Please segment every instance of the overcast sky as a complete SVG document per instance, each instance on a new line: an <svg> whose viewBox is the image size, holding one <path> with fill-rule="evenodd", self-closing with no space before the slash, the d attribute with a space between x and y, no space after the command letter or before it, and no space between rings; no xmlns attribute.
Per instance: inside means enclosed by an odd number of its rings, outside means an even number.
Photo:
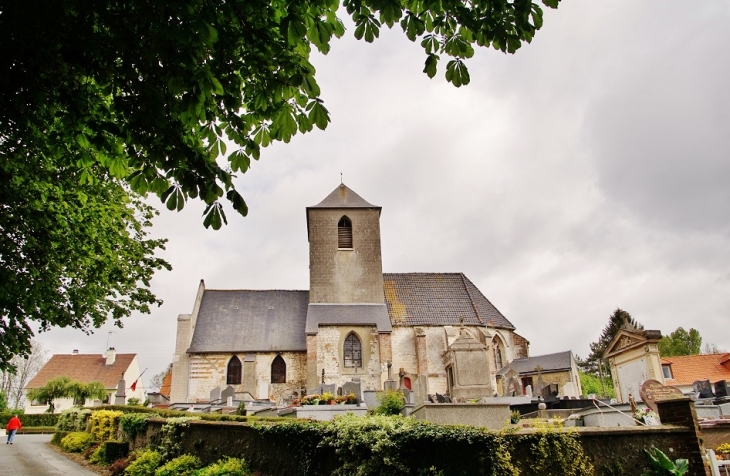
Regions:
<svg viewBox="0 0 730 476"><path fill-rule="evenodd" d="M571 350L584 358L617 306L625 310L646 327L668 333L680 326L697 328L705 341L730 351L730 162L726 143L730 137L730 55L730 2L565 0L558 11L547 11L543 30L514 56L483 48L468 62L472 84L456 89L443 79L443 66L434 80L423 74L424 51L398 31L384 31L373 45L353 39L351 26L327 56L314 55L317 77L333 121L329 127L265 149L260 161L235 181L251 209L247 219L228 213L229 225L218 232L203 229L200 203L190 203L181 214L163 210L154 225L153 235L170 239L163 254L174 270L159 272L152 282L153 291L166 302L149 316L133 316L121 330L105 326L90 337L78 331L54 330L37 337L53 353L102 353L108 340L120 353L137 352L146 378L163 370L173 357L177 314L190 313L200 279L214 289L309 289L305 207L317 204L339 184L341 172L347 185L369 202L383 207L381 222L384 272L464 272L530 342L531 355Z"/></svg>

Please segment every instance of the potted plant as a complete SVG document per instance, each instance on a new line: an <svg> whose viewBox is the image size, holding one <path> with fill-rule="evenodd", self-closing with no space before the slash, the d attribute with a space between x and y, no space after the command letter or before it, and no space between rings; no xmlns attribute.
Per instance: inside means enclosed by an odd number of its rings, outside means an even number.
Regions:
<svg viewBox="0 0 730 476"><path fill-rule="evenodd" d="M724 443L720 445L719 445L715 451L717 456L721 456L725 460L730 460L730 443Z"/></svg>
<svg viewBox="0 0 730 476"><path fill-rule="evenodd" d="M335 403L339 404L343 404L347 401L347 397L338 395L338 396L335 397Z"/></svg>
<svg viewBox="0 0 730 476"><path fill-rule="evenodd" d="M323 392L321 396L320 401L325 404L335 404L335 396L333 393L329 392Z"/></svg>
<svg viewBox="0 0 730 476"><path fill-rule="evenodd" d="M635 419L647 425L658 425L659 421L657 413L649 408L640 408L635 411L633 415Z"/></svg>
<svg viewBox="0 0 730 476"><path fill-rule="evenodd" d="M309 395L302 397L301 402L302 405L318 405L320 400L320 396L316 394L311 394L313 395Z"/></svg>
<svg viewBox="0 0 730 476"><path fill-rule="evenodd" d="M519 411L517 410L512 410L510 414L510 420L512 424L516 424L519 423L519 422L521 415Z"/></svg>

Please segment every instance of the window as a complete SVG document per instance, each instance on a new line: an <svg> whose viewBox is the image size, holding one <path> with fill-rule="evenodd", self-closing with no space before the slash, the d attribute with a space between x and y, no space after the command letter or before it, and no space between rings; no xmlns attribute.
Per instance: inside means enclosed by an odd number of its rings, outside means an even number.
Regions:
<svg viewBox="0 0 730 476"><path fill-rule="evenodd" d="M338 249L353 249L352 229L352 225L351 221L347 216L343 216L338 223Z"/></svg>
<svg viewBox="0 0 730 476"><path fill-rule="evenodd" d="M241 384L242 366L241 362L237 356L233 356L230 360L227 367L227 384L234 385Z"/></svg>
<svg viewBox="0 0 730 476"><path fill-rule="evenodd" d="M362 367L362 352L361 343L358 337L353 332L346 337L344 344L344 367Z"/></svg>
<svg viewBox="0 0 730 476"><path fill-rule="evenodd" d="M667 364L663 364L662 367L663 377L666 379L673 379L673 377L671 371L671 365Z"/></svg>
<svg viewBox="0 0 730 476"><path fill-rule="evenodd" d="M286 383L286 364L284 360L281 355L277 355L273 361L271 367L271 383Z"/></svg>
<svg viewBox="0 0 730 476"><path fill-rule="evenodd" d="M492 342L494 358L495 366L495 371L499 371L503 366L503 358L501 342L499 338L495 337Z"/></svg>

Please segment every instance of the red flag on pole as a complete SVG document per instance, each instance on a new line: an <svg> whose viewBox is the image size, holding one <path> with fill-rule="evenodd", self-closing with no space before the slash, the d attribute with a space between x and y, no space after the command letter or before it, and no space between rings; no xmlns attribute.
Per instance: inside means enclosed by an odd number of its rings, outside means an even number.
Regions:
<svg viewBox="0 0 730 476"><path fill-rule="evenodd" d="M130 388L131 388L132 391L135 391L136 390L137 380L135 380L132 384Z"/></svg>

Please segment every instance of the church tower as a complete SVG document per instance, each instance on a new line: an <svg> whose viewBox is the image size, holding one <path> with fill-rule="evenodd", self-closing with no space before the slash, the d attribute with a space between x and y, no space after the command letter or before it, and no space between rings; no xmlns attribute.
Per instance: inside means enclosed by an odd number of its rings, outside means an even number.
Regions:
<svg viewBox="0 0 730 476"><path fill-rule="evenodd" d="M310 246L310 303L384 303L384 299L380 231L380 219L381 208L370 204L342 183L319 204L307 208L308 239Z"/></svg>
<svg viewBox="0 0 730 476"><path fill-rule="evenodd" d="M370 204L346 186L342 183L319 204L306 208L310 261L310 289L306 323L307 345L307 388L311 389L322 383L341 385L350 379L359 379L365 388L380 389L385 363L391 360L390 335L392 328L385 301L381 255L380 222L381 207Z"/></svg>

